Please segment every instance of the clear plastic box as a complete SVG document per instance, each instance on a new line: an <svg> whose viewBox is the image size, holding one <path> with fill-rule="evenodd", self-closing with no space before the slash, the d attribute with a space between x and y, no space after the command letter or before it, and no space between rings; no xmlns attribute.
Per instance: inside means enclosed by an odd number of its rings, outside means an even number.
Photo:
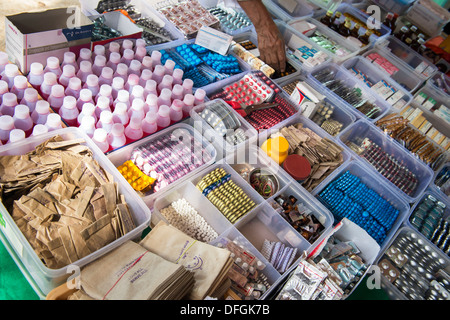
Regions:
<svg viewBox="0 0 450 320"><path fill-rule="evenodd" d="M263 0L264 4L270 13L279 19L283 21L294 21L305 19L313 16L315 7L305 0L284 1L282 0Z"/></svg>
<svg viewBox="0 0 450 320"><path fill-rule="evenodd" d="M367 169L367 167L359 161L353 160L345 163L332 173L317 187L313 190L312 194L320 200L320 196L319 195L324 188L331 182L338 178L347 171L356 176L369 188L373 190L399 211L399 215L389 231L384 241L380 246L380 251L384 250L387 244L394 235L397 230L408 216L410 208L409 204L395 192L392 189L386 182L379 178L379 176Z"/></svg>
<svg viewBox="0 0 450 320"><path fill-rule="evenodd" d="M376 4L380 6L385 10L389 12L397 13L399 15L403 15L410 7L415 1L416 0L405 0L407 1L399 0L372 0L374 4Z"/></svg>
<svg viewBox="0 0 450 320"><path fill-rule="evenodd" d="M0 147L0 155L10 154L22 154L31 151L38 145L56 135L60 135L65 140L81 138L85 140L85 144L93 153L93 157L100 165L104 170L111 174L118 186L118 193L124 195L126 201L129 206L136 228L120 238L89 255L79 260L72 264L60 269L51 269L46 267L36 254L28 241L19 229L10 215L2 203L0 203L0 214L3 218L4 224L0 224L0 229L3 234L17 256L41 293L45 296L53 289L65 282L68 277L75 271L72 267L81 267L91 262L127 241L138 238L141 236L143 230L149 225L151 218L151 212L144 202L136 193L91 139L77 128L65 128L60 130L51 132L35 137L26 139L22 141Z"/></svg>
<svg viewBox="0 0 450 320"><path fill-rule="evenodd" d="M438 71L427 81L427 85L428 84L437 90L440 91L445 94L450 95L450 76L447 75L440 71Z"/></svg>
<svg viewBox="0 0 450 320"><path fill-rule="evenodd" d="M405 88L412 94L423 84L426 79L422 76L418 75L410 68L407 67L400 61L390 52L384 48L375 46L374 48L367 51L362 54L362 57L366 58L369 62L373 62L367 57L373 54L377 54L389 61L393 65L399 70L391 75L389 73L376 63L373 63L374 65L389 76L395 81Z"/></svg>
<svg viewBox="0 0 450 320"><path fill-rule="evenodd" d="M194 140L202 145L202 150L196 150L196 152L201 152L204 159L204 163L177 180L158 191L153 193L141 194L141 196L147 205L151 208L153 207L153 201L160 193L173 187L177 184L187 179L215 162L216 154L216 149L191 126L183 123L179 123L153 134L145 138L127 145L119 149L117 149L108 154L108 158L116 168L118 167L130 159L132 153L135 148L146 145L156 143L159 139L172 133L177 137L187 134L190 138L194 138Z"/></svg>
<svg viewBox="0 0 450 320"><path fill-rule="evenodd" d="M364 120L359 120L342 132L339 138L341 144L347 148L353 156L361 161L373 171L377 175L379 179L383 180L402 197L409 203L413 203L419 198L430 183L434 175L433 171L421 161L414 157L407 151L378 130L374 125ZM418 180L418 184L414 192L410 196L401 190L379 172L364 158L355 153L352 149L347 146L346 143L351 142L360 145L364 139L369 138L374 143L381 147L381 151L387 153L400 163L401 163L411 172L415 174Z"/></svg>
<svg viewBox="0 0 450 320"><path fill-rule="evenodd" d="M441 186L436 185L436 182L440 174L443 174L444 170L448 170L450 166L450 162L446 162L441 166L434 172L434 176L431 185L430 183L430 188L442 196L448 198L450 195L450 182L447 181L446 183Z"/></svg>
<svg viewBox="0 0 450 320"><path fill-rule="evenodd" d="M399 100L392 101L392 104L388 99L387 101L394 108L399 110L408 104L409 104L412 99L412 94L394 80L387 76L385 72L382 72L379 68L375 66L366 59L360 56L358 56L343 62L341 65L350 71L354 68L356 70L363 73L367 78L368 81L374 85L380 81L384 81L397 91L395 92L400 92L398 96ZM402 100L402 104L396 106L395 102ZM375 93L379 95L376 91Z"/></svg>
<svg viewBox="0 0 450 320"><path fill-rule="evenodd" d="M328 97L332 97L346 106L348 111L353 113L359 118L363 118L369 121L374 122L390 111L392 107L382 98L374 94L370 88L368 88L366 84L352 75L348 70L341 66L333 63L327 63L318 68L314 69L308 76L309 81L318 88L321 88L321 93ZM349 88L357 88L361 90L362 97L378 107L381 110L376 118L370 119L343 99L319 82L315 77L319 72L323 72L325 69L335 73L334 79L343 80Z"/></svg>

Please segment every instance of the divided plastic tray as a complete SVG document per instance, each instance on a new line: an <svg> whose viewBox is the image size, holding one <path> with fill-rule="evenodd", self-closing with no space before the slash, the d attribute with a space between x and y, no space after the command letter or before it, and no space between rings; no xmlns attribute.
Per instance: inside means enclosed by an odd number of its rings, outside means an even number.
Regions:
<svg viewBox="0 0 450 320"><path fill-rule="evenodd" d="M283 21L301 20L313 16L315 8L308 1L304 0L284 1L284 5L282 0L263 0L264 4L270 13L279 19Z"/></svg>
<svg viewBox="0 0 450 320"><path fill-rule="evenodd" d="M151 212L144 202L136 193L96 145L83 132L76 128L65 128L60 130L51 132L35 137L26 139L22 141L0 147L0 155L13 154L23 154L34 149L38 145L51 138L56 135L60 135L65 140L83 138L85 141L84 145L93 151L93 157L100 165L103 169L111 174L118 185L118 193L124 195L126 201L129 206L136 228L120 238L89 255L77 261L69 266L59 269L51 269L46 267L36 254L28 241L17 226L2 203L0 203L0 214L3 218L4 224L0 224L0 229L16 255L17 259L21 261L25 269L33 280L40 294L47 295L50 291L63 283L71 275L73 270L68 269L71 265L81 267L91 262L127 241L140 237L144 229L149 225L151 218Z"/></svg>
<svg viewBox="0 0 450 320"><path fill-rule="evenodd" d="M379 179L383 180L402 197L409 203L413 203L419 198L430 183L434 175L433 171L421 161L413 156L403 148L393 141L379 130L372 124L364 120L359 120L341 133L339 137L340 143L349 150L353 157L358 159L372 170L377 175ZM418 182L417 187L413 194L409 195L401 190L379 172L364 158L358 155L345 144L348 142L352 142L359 145L366 137L376 144L381 147L381 151L387 153L400 163L401 163L411 172L416 175Z"/></svg>

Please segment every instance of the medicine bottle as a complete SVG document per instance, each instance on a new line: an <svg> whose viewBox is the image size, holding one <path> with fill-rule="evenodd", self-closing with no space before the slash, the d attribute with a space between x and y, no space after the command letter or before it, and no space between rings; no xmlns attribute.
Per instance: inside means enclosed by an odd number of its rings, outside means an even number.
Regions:
<svg viewBox="0 0 450 320"><path fill-rule="evenodd" d="M172 90L173 78L171 75L166 75L168 74L164 75L160 83L158 84L158 88L159 92L162 92L163 89L167 89Z"/></svg>
<svg viewBox="0 0 450 320"><path fill-rule="evenodd" d="M157 125L157 118L158 116L156 112L149 111L146 115L142 122L142 128L144 133L148 135L151 134L152 134L158 130Z"/></svg>
<svg viewBox="0 0 450 320"><path fill-rule="evenodd" d="M184 103L183 110L183 115L184 117L188 117L190 113L190 112L194 106L195 99L194 95L190 94L186 94L183 100L183 105Z"/></svg>
<svg viewBox="0 0 450 320"><path fill-rule="evenodd" d="M112 52L111 54L110 52L109 58L106 64L106 66L110 68L115 72L117 68L117 66L120 62L121 58L121 55L120 54L116 52Z"/></svg>
<svg viewBox="0 0 450 320"><path fill-rule="evenodd" d="M51 93L52 87L55 85L57 85L57 78L56 74L49 72L48 72L44 74L44 80L40 87L40 93L42 97L43 98L47 100L49 97Z"/></svg>
<svg viewBox="0 0 450 320"><path fill-rule="evenodd" d="M184 105L182 101L178 99L174 99L172 103L170 113L170 118L172 123L174 123L180 121L182 118L183 120L183 105Z"/></svg>
<svg viewBox="0 0 450 320"><path fill-rule="evenodd" d="M126 144L126 138L124 134L124 126L120 123L115 123L112 128L111 132L108 135L107 140L111 148L114 149L121 147Z"/></svg>
<svg viewBox="0 0 450 320"><path fill-rule="evenodd" d="M127 105L121 102L118 102L115 106L115 108L113 112L113 119L114 123L119 123L125 126L128 124L129 120L128 112L128 108Z"/></svg>
<svg viewBox="0 0 450 320"><path fill-rule="evenodd" d="M177 100L175 99L182 100L184 99L184 88L179 84L175 84L172 89L172 97L171 95L172 100Z"/></svg>
<svg viewBox="0 0 450 320"><path fill-rule="evenodd" d="M98 80L99 87L105 84L110 85L112 84L114 71L113 70L112 68L108 67L104 67L102 70Z"/></svg>
<svg viewBox="0 0 450 320"><path fill-rule="evenodd" d="M192 79L187 78L183 81L182 85L184 89L184 93L185 95L194 93L193 92L193 87L194 83Z"/></svg>
<svg viewBox="0 0 450 320"><path fill-rule="evenodd" d="M80 51L79 56L77 60L78 66L79 64L80 68L83 61L87 61L91 63L91 66L93 61L92 58L92 52L90 49L86 48L81 48Z"/></svg>
<svg viewBox="0 0 450 320"><path fill-rule="evenodd" d="M13 117L8 115L4 115L0 116L0 138L1 142L3 145L7 143L9 139L10 132L11 132L14 128L15 130Z"/></svg>
<svg viewBox="0 0 450 320"><path fill-rule="evenodd" d="M130 101L130 94L127 90L123 89L118 92L118 95L116 99L115 99L113 103L114 109L118 103L122 103L126 105L127 109L131 106Z"/></svg>
<svg viewBox="0 0 450 320"><path fill-rule="evenodd" d="M75 73L78 71L79 67L79 66L76 60L76 54L73 52L68 51L64 53L63 57L63 61L61 64L61 68L64 72L64 67L67 65L72 65L75 69Z"/></svg>
<svg viewBox="0 0 450 320"><path fill-rule="evenodd" d="M44 69L44 73L51 72L53 73L59 78L62 73L62 70L60 66L60 61L57 57L51 56L52 57L48 57L46 61L47 61L46 66Z"/></svg>
<svg viewBox="0 0 450 320"><path fill-rule="evenodd" d="M172 96L172 92L170 89L164 88L163 88L158 98L158 105L159 107L163 105L170 106L172 102L171 98Z"/></svg>
<svg viewBox="0 0 450 320"><path fill-rule="evenodd" d="M203 89L200 88L196 90L194 96L195 97L194 104L195 106L204 103L206 95L206 91Z"/></svg>
<svg viewBox="0 0 450 320"><path fill-rule="evenodd" d="M96 118L99 118L101 113L104 111L112 111L110 105L110 101L107 97L101 96L97 99L96 108L95 112Z"/></svg>
<svg viewBox="0 0 450 320"><path fill-rule="evenodd" d="M140 99L144 101L145 101L144 92L145 92L144 88L140 85L135 85L132 90L130 96L130 100L131 104L135 99Z"/></svg>
<svg viewBox="0 0 450 320"><path fill-rule="evenodd" d="M94 46L94 50L92 54L92 55L95 61L95 57L99 55L107 57L106 56L106 47L103 45L99 45L99 44Z"/></svg>
<svg viewBox="0 0 450 320"><path fill-rule="evenodd" d="M94 104L93 96L91 91L88 89L83 89L80 91L80 95L78 99L77 100L77 107L79 111L81 111L84 104L86 103L90 103Z"/></svg>
<svg viewBox="0 0 450 320"><path fill-rule="evenodd" d="M96 115L95 114L96 106L92 103L85 103L82 108L82 109L77 118L77 126L80 126L82 119L85 116L92 116L97 121Z"/></svg>
<svg viewBox="0 0 450 320"><path fill-rule="evenodd" d="M170 59L167 59L164 65L165 70L165 74L173 76L172 75L174 71L175 65L176 65L174 61Z"/></svg>
<svg viewBox="0 0 450 320"><path fill-rule="evenodd" d="M114 98L113 100L112 90L113 90L111 85L106 84L102 84L100 87L99 93L98 94L95 98L94 101L97 102L99 98L100 97L102 96L108 98L110 106L111 107L113 106Z"/></svg>
<svg viewBox="0 0 450 320"><path fill-rule="evenodd" d="M120 77L126 82L128 78L128 67L127 65L123 63L119 63L117 66L116 70L113 76L114 77Z"/></svg>
<svg viewBox="0 0 450 320"><path fill-rule="evenodd" d="M129 74L129 77L128 75L127 80L124 86L124 89L128 91L131 94L132 91L135 86L139 85L139 80L140 80L139 76L138 76L134 74Z"/></svg>
<svg viewBox="0 0 450 320"><path fill-rule="evenodd" d="M92 66L92 72L98 77L100 76L103 68L107 66L106 65L107 60L105 56L99 55L95 57L94 62Z"/></svg>
<svg viewBox="0 0 450 320"><path fill-rule="evenodd" d="M183 84L183 80L184 72L182 69L178 68L175 68L172 75L173 79L173 83L174 85L178 84L181 85Z"/></svg>
<svg viewBox="0 0 450 320"><path fill-rule="evenodd" d="M14 109L16 105L18 105L17 97L14 93L8 92L4 94L3 95L2 99L2 103L0 106L0 114L5 115L13 116L14 114Z"/></svg>
<svg viewBox="0 0 450 320"><path fill-rule="evenodd" d="M159 51L155 50L156 51L152 51L151 56L150 54L152 60L153 66L154 70L155 69L157 65L161 65L161 59L162 55Z"/></svg>
<svg viewBox="0 0 450 320"><path fill-rule="evenodd" d="M77 73L77 77L81 80L83 84L85 83L88 76L92 74L93 74L92 65L92 64L90 61L86 60L84 61L82 61L79 66L80 67Z"/></svg>
<svg viewBox="0 0 450 320"><path fill-rule="evenodd" d="M28 81L26 77L22 75L19 75L14 78L13 86L10 91L11 92L15 94L16 94L18 101L22 100L24 96L24 92L28 87Z"/></svg>
<svg viewBox="0 0 450 320"><path fill-rule="evenodd" d="M162 129L168 127L170 124L171 119L170 118L170 107L166 105L161 105L159 108L157 115L158 115L157 120L157 125L159 129Z"/></svg>
<svg viewBox="0 0 450 320"><path fill-rule="evenodd" d="M137 46L135 50L135 54L134 58L140 62L142 62L144 57L147 55L147 52L145 47L141 46ZM140 40L139 38L138 40Z"/></svg>
<svg viewBox="0 0 450 320"><path fill-rule="evenodd" d="M151 79L146 81L144 89L144 93L145 97L148 97L149 93L150 94L158 95L157 88L157 82Z"/></svg>
<svg viewBox="0 0 450 320"><path fill-rule="evenodd" d="M15 108L13 119L14 121L14 126L16 129L20 129L24 131L27 137L31 135L33 127L34 126L33 121L30 116L30 112L28 107L25 105L18 104Z"/></svg>
<svg viewBox="0 0 450 320"><path fill-rule="evenodd" d="M128 71L129 74L134 74L140 77L141 75L141 69L142 65L141 62L135 59L133 59L130 63Z"/></svg>
<svg viewBox="0 0 450 320"><path fill-rule="evenodd" d="M95 118L92 116L84 116L81 121L79 128L91 138L92 138L95 130Z"/></svg>
<svg viewBox="0 0 450 320"><path fill-rule="evenodd" d="M147 69L143 69L140 76L139 85L142 85L140 86L145 87L147 81L152 79L152 76L153 72L151 70Z"/></svg>
<svg viewBox="0 0 450 320"><path fill-rule="evenodd" d="M125 49L122 56L121 61L121 62L129 67L132 60L134 60L134 51L130 49Z"/></svg>
<svg viewBox="0 0 450 320"><path fill-rule="evenodd" d="M142 118L135 116L134 116L130 118L130 121L126 128L124 132L128 142L132 142L138 140L143 137L142 122Z"/></svg>
<svg viewBox="0 0 450 320"><path fill-rule="evenodd" d="M42 64L38 62L33 62L30 66L30 71L28 75L27 76L29 83L36 89L40 87L44 80L44 68Z"/></svg>
<svg viewBox="0 0 450 320"><path fill-rule="evenodd" d="M51 107L57 112L61 107L62 106L65 95L65 90L63 86L59 84L57 84L51 87L51 93L48 99L48 103L49 102Z"/></svg>
<svg viewBox="0 0 450 320"><path fill-rule="evenodd" d="M134 45L132 41L128 39L125 39L122 43L121 47L121 51L122 55L125 54L126 50L130 50L133 51L133 49Z"/></svg>
<svg viewBox="0 0 450 320"><path fill-rule="evenodd" d="M97 128L101 128L105 130L108 134L111 131L113 124L114 126L113 115L111 111L104 110L106 111L101 112L100 117L98 121L96 126Z"/></svg>
<svg viewBox="0 0 450 320"><path fill-rule="evenodd" d="M72 66L74 65L68 65L70 64L63 66L63 70L61 75L58 80L60 84L64 86L66 88L68 87L70 79L74 77L76 77L76 72L75 67Z"/></svg>
<svg viewBox="0 0 450 320"><path fill-rule="evenodd" d="M20 104L24 104L28 106L31 113L32 112L33 112L35 108L37 102L39 98L37 89L31 88L27 88L24 92L24 94L23 98L20 102Z"/></svg>
<svg viewBox="0 0 450 320"><path fill-rule="evenodd" d="M77 100L75 97L71 96L66 96L61 107L58 112L61 117L68 126L73 127L77 126L78 124L78 117L80 112L78 108L77 107Z"/></svg>
<svg viewBox="0 0 450 320"><path fill-rule="evenodd" d="M132 103L131 106L128 111L129 118L135 117L141 119L141 120L145 117L145 113L144 108L145 102L141 99L137 98L139 99L135 99Z"/></svg>
<svg viewBox="0 0 450 320"><path fill-rule="evenodd" d="M9 138L7 143L9 144L12 143L20 141L25 139L26 137L26 135L24 131L20 129L14 129L10 131L10 133Z"/></svg>
<svg viewBox="0 0 450 320"><path fill-rule="evenodd" d="M91 92L93 97L97 96L99 92L100 87L99 86L99 79L97 75L93 74L87 76L86 81L83 87L83 89L89 89Z"/></svg>
<svg viewBox="0 0 450 320"><path fill-rule="evenodd" d="M144 56L141 62L142 64L142 68L143 70L146 69L153 71L154 67L153 66L153 62L151 57L149 56Z"/></svg>
<svg viewBox="0 0 450 320"><path fill-rule="evenodd" d="M50 113L47 117L47 120L45 124L47 127L49 132L57 130L62 129L62 125L61 116L58 114L54 113Z"/></svg>
<svg viewBox="0 0 450 320"><path fill-rule="evenodd" d="M123 78L119 77L114 77L111 85L112 89L112 94L113 100L117 99L119 91L124 89L125 80Z"/></svg>
<svg viewBox="0 0 450 320"><path fill-rule="evenodd" d="M92 138L93 142L97 145L102 152L105 153L109 150L109 144L107 140L107 136L108 134L104 129L100 128L99 128L95 130Z"/></svg>
<svg viewBox="0 0 450 320"><path fill-rule="evenodd" d="M50 105L47 101L43 100L38 100L36 104L35 110L32 112L31 117L35 125L40 124L46 124L47 118L50 113Z"/></svg>
<svg viewBox="0 0 450 320"><path fill-rule="evenodd" d="M107 55L113 53L111 52L119 53L117 54L121 55L121 45L117 42L111 42L106 46L107 50Z"/></svg>
<svg viewBox="0 0 450 320"><path fill-rule="evenodd" d="M147 113L149 111L156 113L157 113L159 109L158 102L158 97L156 94L152 94L152 93L148 95L146 99L146 102L148 109Z"/></svg>
<svg viewBox="0 0 450 320"><path fill-rule="evenodd" d="M164 66L160 65L156 65L153 71L152 79L158 83L159 84L162 80L165 74L165 70Z"/></svg>
<svg viewBox="0 0 450 320"><path fill-rule="evenodd" d="M81 79L77 78L79 77L74 77L69 80L68 86L65 91L65 95L68 96L73 96L77 99L78 99L80 95L80 91L82 90L82 84Z"/></svg>
<svg viewBox="0 0 450 320"><path fill-rule="evenodd" d="M33 137L38 136L42 134L48 133L48 128L43 124L38 124L33 127L32 135Z"/></svg>
<svg viewBox="0 0 450 320"><path fill-rule="evenodd" d="M13 64L6 64L4 70L1 80L2 80L8 83L8 88L10 89L13 87L14 83L14 78L19 75L20 75L20 73L17 65Z"/></svg>

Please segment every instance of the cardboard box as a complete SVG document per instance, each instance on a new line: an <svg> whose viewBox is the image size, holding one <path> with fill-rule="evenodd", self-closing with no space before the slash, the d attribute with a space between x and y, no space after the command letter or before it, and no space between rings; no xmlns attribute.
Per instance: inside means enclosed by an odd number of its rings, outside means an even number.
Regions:
<svg viewBox="0 0 450 320"><path fill-rule="evenodd" d="M62 61L65 52L71 51L78 55L81 48L90 48L91 39L93 24L81 11L78 7L70 7L30 13L23 13L5 17L6 43L6 50L10 60L18 65L22 73L28 74L31 63L36 62L41 62L45 67L47 58L51 56L56 56Z"/></svg>

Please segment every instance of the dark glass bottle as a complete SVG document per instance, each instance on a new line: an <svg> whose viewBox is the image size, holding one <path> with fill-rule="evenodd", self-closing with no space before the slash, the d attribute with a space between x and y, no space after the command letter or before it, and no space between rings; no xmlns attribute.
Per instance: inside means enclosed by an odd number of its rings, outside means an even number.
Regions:
<svg viewBox="0 0 450 320"><path fill-rule="evenodd" d="M392 12L388 12L386 16L384 22L383 20L383 25L384 25L390 29L392 30L392 23L394 18L394 14Z"/></svg>
<svg viewBox="0 0 450 320"><path fill-rule="evenodd" d="M339 30L338 29L338 24L342 14L340 13L342 12L336 12L333 19L332 23L330 24L330 28L334 30L335 31Z"/></svg>
<svg viewBox="0 0 450 320"><path fill-rule="evenodd" d="M352 28L350 32L350 36L351 36L358 39L359 37L359 33L360 27L361 27L359 23L356 23L354 27Z"/></svg>
<svg viewBox="0 0 450 320"><path fill-rule="evenodd" d="M330 26L333 21L333 12L331 11L327 11L326 15L321 18L320 21L322 23L325 25Z"/></svg>
<svg viewBox="0 0 450 320"><path fill-rule="evenodd" d="M344 22L339 25L338 33L345 37L348 37L350 34L351 22L349 18L345 18Z"/></svg>
<svg viewBox="0 0 450 320"><path fill-rule="evenodd" d="M362 43L366 45L369 44L369 39L372 33L373 32L369 29L367 29L365 33L366 34L361 35L359 38L359 39Z"/></svg>
<svg viewBox="0 0 450 320"><path fill-rule="evenodd" d="M405 39L409 32L409 28L405 26L403 26L396 34L395 32L395 37L401 41L404 42Z"/></svg>

